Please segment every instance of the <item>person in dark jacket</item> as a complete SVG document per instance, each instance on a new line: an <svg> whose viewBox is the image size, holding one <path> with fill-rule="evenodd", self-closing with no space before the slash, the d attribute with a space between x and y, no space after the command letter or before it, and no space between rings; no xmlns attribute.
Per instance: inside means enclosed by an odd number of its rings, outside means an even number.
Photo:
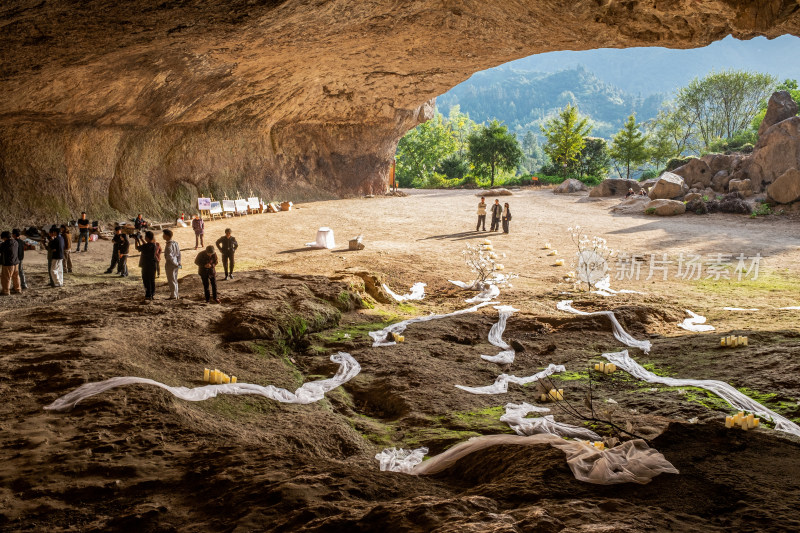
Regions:
<svg viewBox="0 0 800 533"><path fill-rule="evenodd" d="M155 291L156 262L156 246L154 240L154 233L151 231L146 231L144 237L144 242L141 241L138 233L135 237L136 245L135 243L136 250L140 252L140 256L139 265L145 290L145 300L153 300Z"/></svg>
<svg viewBox="0 0 800 533"><path fill-rule="evenodd" d="M204 222L199 214L195 214L192 220L191 224L196 237L195 250L200 246L203 246L204 226Z"/></svg>
<svg viewBox="0 0 800 533"><path fill-rule="evenodd" d="M63 268L64 248L65 244L59 230L55 225L50 228L50 241L48 245L48 249L50 253L50 275L52 287L63 287Z"/></svg>
<svg viewBox="0 0 800 533"><path fill-rule="evenodd" d="M19 269L18 267L20 280L22 290L26 290L28 287L26 281L23 267L24 255L25 249L23 240L21 238L21 231L18 229L12 229L12 237L17 241L18 247Z"/></svg>
<svg viewBox="0 0 800 533"><path fill-rule="evenodd" d="M498 199L495 199L495 203L492 205L491 210L492 217L490 231L498 231L500 228L500 221L503 209L500 204Z"/></svg>
<svg viewBox="0 0 800 533"><path fill-rule="evenodd" d="M82 212L81 217L77 222L79 230L79 234L77 244L76 253L80 252L80 248L81 240L85 241L84 242L84 252L87 252L88 248L89 235L90 231L90 222L87 217L86 212Z"/></svg>
<svg viewBox="0 0 800 533"><path fill-rule="evenodd" d="M509 233L509 225L512 218L509 207L509 203L505 203L502 213L502 224L503 232L507 234Z"/></svg>
<svg viewBox="0 0 800 533"><path fill-rule="evenodd" d="M126 234L120 233L119 237L118 260L117 272L120 277L128 277L127 259L130 252L130 240Z"/></svg>
<svg viewBox="0 0 800 533"><path fill-rule="evenodd" d="M225 274L225 280L229 279L233 279L234 261L234 254L239 245L236 240L232 235L231 229L225 229L225 235L219 238L216 242L217 247L221 253L223 266Z"/></svg>
<svg viewBox="0 0 800 533"><path fill-rule="evenodd" d="M114 235L112 239L113 246L112 249L112 254L110 267L105 271L106 274L110 274L113 272L119 261L119 252L121 240L122 229L119 225L114 228Z"/></svg>
<svg viewBox="0 0 800 533"><path fill-rule="evenodd" d="M2 243L0 243L0 259L2 266L0 276L2 288L1 295L10 295L10 288L13 282L13 293L17 294L21 292L21 287L18 268L19 264L18 250L19 244L16 239L12 238L11 232L3 231L0 235L0 239L2 239Z"/></svg>
<svg viewBox="0 0 800 533"><path fill-rule="evenodd" d="M148 227L148 223L144 220L142 214L140 213L134 221L134 226L137 231L140 230L145 229Z"/></svg>
<svg viewBox="0 0 800 533"><path fill-rule="evenodd" d="M72 273L71 249L72 239L71 234L69 230L66 225L60 225L60 234L64 241L64 266L67 273Z"/></svg>
<svg viewBox="0 0 800 533"><path fill-rule="evenodd" d="M205 250L200 252L195 259L195 263L199 269L199 274L203 283L205 300L208 304L212 297L215 303L220 303L217 293L216 280L215 278L216 274L215 268L218 262L218 259L213 246L208 246ZM209 291L209 284L212 292Z"/></svg>

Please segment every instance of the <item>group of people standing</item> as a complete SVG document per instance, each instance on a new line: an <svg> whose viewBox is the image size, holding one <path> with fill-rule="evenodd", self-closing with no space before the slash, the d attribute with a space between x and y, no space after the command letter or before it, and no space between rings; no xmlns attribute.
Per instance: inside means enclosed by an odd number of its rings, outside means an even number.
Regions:
<svg viewBox="0 0 800 533"><path fill-rule="evenodd" d="M509 202L501 206L499 200L495 199L494 203L491 207L491 220L490 231L499 231L501 224L504 233L509 233L511 217ZM477 212L478 216L478 223L476 227L476 232L481 230L486 231L485 225L487 212L487 205L484 197L481 197Z"/></svg>

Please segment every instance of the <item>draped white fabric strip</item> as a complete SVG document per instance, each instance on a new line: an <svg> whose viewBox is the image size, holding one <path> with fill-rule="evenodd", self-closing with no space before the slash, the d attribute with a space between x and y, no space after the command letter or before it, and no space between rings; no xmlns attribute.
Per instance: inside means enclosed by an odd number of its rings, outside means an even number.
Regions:
<svg viewBox="0 0 800 533"><path fill-rule="evenodd" d="M596 283L595 286L596 290L590 292L605 296L612 296L618 294L643 294L640 292L626 289L614 290L610 288L610 276L607 275L606 277Z"/></svg>
<svg viewBox="0 0 800 533"><path fill-rule="evenodd" d="M382 284L382 288L395 300L401 302L411 300L422 300L424 297L426 284L422 282L418 282L412 286L409 293L404 295L400 295L392 291L386 284Z"/></svg>
<svg viewBox="0 0 800 533"><path fill-rule="evenodd" d="M454 386L469 393L488 395L507 393L509 383L515 383L521 385L533 382L556 373L565 371L565 366L551 364L544 370L531 376L521 378L512 375L502 374L498 376L492 385L477 387L471 387L459 385Z"/></svg>
<svg viewBox="0 0 800 533"><path fill-rule="evenodd" d="M589 440L602 440L599 435L588 429L555 421L553 415L548 415L535 418L525 418L530 412L549 412L551 409L534 406L527 403L516 404L510 403L505 406L506 412L500 417L501 421L508 423L510 428L520 435L550 434L555 436Z"/></svg>
<svg viewBox="0 0 800 533"><path fill-rule="evenodd" d="M381 471L399 472L401 473L412 474L415 467L421 463L424 457L428 452L428 448L423 447L414 450L398 449L397 448L385 449L380 453L376 454L375 459L379 461L379 466Z"/></svg>
<svg viewBox="0 0 800 533"><path fill-rule="evenodd" d="M750 312L754 312L760 310L757 308L748 308L728 307L724 307L723 310L730 311L739 311L743 312L747 311Z"/></svg>
<svg viewBox="0 0 800 533"><path fill-rule="evenodd" d="M703 380L681 379L659 376L648 371L631 358L626 350L615 353L605 353L601 355L615 365L638 379L652 383L657 383L673 387L697 387L710 391L726 401L735 408L744 411L772 420L775 424L775 429L795 435L800 437L800 426L755 401L725 382L714 380Z"/></svg>
<svg viewBox="0 0 800 533"><path fill-rule="evenodd" d="M466 313L476 312L479 309L490 304L492 302L483 302L472 307L446 314L438 315L431 315L410 319L393 324L379 331L369 332L370 337L374 340L372 347L387 346L397 344L393 341L389 341L390 333L401 334L410 324L451 317Z"/></svg>
<svg viewBox="0 0 800 533"><path fill-rule="evenodd" d="M332 378L308 382L304 384L293 393L285 389L270 385L266 386L245 383L209 385L192 388L184 387L173 387L147 378L131 377L117 377L99 382L88 383L57 399L51 404L45 407L46 410L61 411L69 410L82 400L101 393L112 388L130 384L147 384L162 388L181 399L189 401L202 401L214 397L218 394L247 395L260 395L284 403L308 404L321 400L324 394L350 380L360 372L361 368L358 362L348 353L340 352L330 357L331 361L340 364L339 369Z"/></svg>
<svg viewBox="0 0 800 533"><path fill-rule="evenodd" d="M714 326L706 325L706 318L689 310L685 310L686 313L691 316L683 321L677 325L680 327L691 332L706 332L715 330Z"/></svg>
<svg viewBox="0 0 800 533"><path fill-rule="evenodd" d="M513 362L515 358L515 351L507 343L502 340L502 336L505 330L508 318L515 312L519 310L511 306L494 306L499 312L499 318L497 323L493 325L489 332L488 339L491 344L503 350L495 356L480 355L485 360L499 364L509 364Z"/></svg>
<svg viewBox="0 0 800 533"><path fill-rule="evenodd" d="M639 341L627 333L622 327L613 312L609 311L587 312L578 310L572 307L572 300L565 300L557 303L557 308L562 311L568 312L584 316L607 316L610 320L612 324L613 332L615 338L627 346L641 349L645 353L649 353L651 346L651 342L646 340Z"/></svg>

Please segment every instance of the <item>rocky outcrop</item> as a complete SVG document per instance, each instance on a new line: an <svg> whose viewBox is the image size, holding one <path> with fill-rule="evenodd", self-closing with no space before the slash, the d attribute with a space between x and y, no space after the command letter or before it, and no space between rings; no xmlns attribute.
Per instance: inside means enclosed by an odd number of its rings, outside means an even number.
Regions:
<svg viewBox="0 0 800 533"><path fill-rule="evenodd" d="M574 179L568 179L563 182L553 189L553 193L559 194L572 193L588 190L588 187L582 182L578 180Z"/></svg>
<svg viewBox="0 0 800 533"><path fill-rule="evenodd" d="M682 177L670 172L664 172L658 179L654 185L650 190L648 194L651 200L662 199L674 199L682 196L689 190Z"/></svg>
<svg viewBox="0 0 800 533"><path fill-rule="evenodd" d="M789 170L795 168L800 168L800 117L794 116L770 127L761 135L752 155L742 162L742 178L750 178L755 192L762 192L772 183Z"/></svg>
<svg viewBox="0 0 800 533"><path fill-rule="evenodd" d="M686 209L686 205L680 201L665 199L656 199L647 203L645 207L645 213L661 216L673 216L685 213Z"/></svg>
<svg viewBox="0 0 800 533"><path fill-rule="evenodd" d="M793 168L783 174L770 184L766 190L768 197L776 203L785 204L791 203L800 199L800 171Z"/></svg>
<svg viewBox="0 0 800 533"><path fill-rule="evenodd" d="M753 195L752 184L751 179L745 179L739 180L731 179L728 184L729 192L738 192L745 198Z"/></svg>
<svg viewBox="0 0 800 533"><path fill-rule="evenodd" d="M633 189L634 193L638 193L641 187L638 182L634 180L618 179L605 179L596 186L591 189L589 196L594 197L624 196L628 193L629 189Z"/></svg>
<svg viewBox="0 0 800 533"><path fill-rule="evenodd" d="M680 176L689 188L697 188L701 189L710 186L713 175L709 165L702 159L695 158L691 160L686 164L676 169L672 173L673 175Z"/></svg>
<svg viewBox="0 0 800 533"><path fill-rule="evenodd" d="M798 114L798 105L793 99L790 93L786 91L780 91L773 93L769 100L766 114L758 130L759 137L764 133L772 126Z"/></svg>
<svg viewBox="0 0 800 533"><path fill-rule="evenodd" d="M415 2L333 0L325 3L290 0L209 0L205 2L100 2L96 0L69 3L10 0L0 10L0 174L2 215L5 220L51 221L74 217L82 208L90 211L93 219L143 211L153 216L189 210L196 194L259 194L270 199L327 198L384 191L398 138L432 113L430 100L477 71L532 54L557 50L644 46L700 47L731 34L740 38L800 33L800 11L775 2L733 2L727 0L656 2L637 1L466 2L423 0Z"/></svg>
<svg viewBox="0 0 800 533"><path fill-rule="evenodd" d="M647 196L636 195L623 200L617 205L611 208L611 213L624 214L641 214L645 210L645 206L651 201Z"/></svg>

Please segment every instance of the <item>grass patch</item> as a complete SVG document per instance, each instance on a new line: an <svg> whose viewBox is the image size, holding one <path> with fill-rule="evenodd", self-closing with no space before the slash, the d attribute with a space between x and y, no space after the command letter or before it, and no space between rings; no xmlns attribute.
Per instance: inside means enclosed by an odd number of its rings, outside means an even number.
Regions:
<svg viewBox="0 0 800 533"><path fill-rule="evenodd" d="M553 381L588 381L589 377L588 369L587 371L570 371L558 373L549 376L549 379Z"/></svg>
<svg viewBox="0 0 800 533"><path fill-rule="evenodd" d="M508 433L513 433L507 424L500 421L500 417L506 412L504 406L497 406L474 411L468 411L454 412L448 415L441 416L437 419L441 425L452 426L454 431L481 431L492 430L493 432Z"/></svg>
<svg viewBox="0 0 800 533"><path fill-rule="evenodd" d="M783 295L800 294L800 278L793 276L788 273L759 273L758 279L752 280L752 274L745 279L744 274L742 280L737 280L738 274L732 271L737 267L735 260L731 269L731 279L709 280L704 279L695 281L695 287L699 290L706 293L725 297L734 301L743 301L753 297L772 297L779 293ZM749 262L746 260L746 267L749 268Z"/></svg>
<svg viewBox="0 0 800 533"><path fill-rule="evenodd" d="M667 377L671 376L671 373L663 369L657 368L654 363L647 363L642 365L643 368L654 374L658 376Z"/></svg>

